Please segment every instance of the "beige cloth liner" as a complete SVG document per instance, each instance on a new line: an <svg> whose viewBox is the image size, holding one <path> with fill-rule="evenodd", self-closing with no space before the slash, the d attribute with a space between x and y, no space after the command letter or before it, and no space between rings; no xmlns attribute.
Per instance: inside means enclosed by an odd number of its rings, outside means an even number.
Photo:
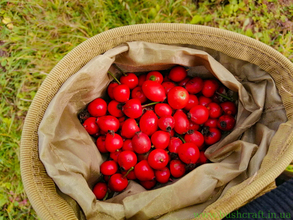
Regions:
<svg viewBox="0 0 293 220"><path fill-rule="evenodd" d="M112 49L101 55L95 57L80 70L66 81L52 100L48 107L39 127L39 154L49 176L54 180L61 192L73 198L80 205L87 219L148 219L152 218L167 219L190 219L202 211L219 197L223 197L229 188L242 182L249 177L256 175L267 152L271 140L280 124L287 121L286 114L274 82L269 74L252 64L244 61L237 60L220 53L210 50L210 55L203 51L191 48L142 42L129 42ZM237 122L234 131L217 143L206 150L206 155L214 162L200 166L182 178L167 186L153 190L147 191L132 180L126 190L118 196L104 202L96 200L91 189L100 176L99 171L100 164L105 160L98 151L94 142L84 129L77 118L77 114L87 103L104 94L107 85L112 79L106 74L114 61L126 71L143 72L151 70L162 70L178 64L190 67L189 74L193 76L209 77L213 75L229 88L239 93L239 100ZM115 68L111 68L111 72L115 72Z"/></svg>

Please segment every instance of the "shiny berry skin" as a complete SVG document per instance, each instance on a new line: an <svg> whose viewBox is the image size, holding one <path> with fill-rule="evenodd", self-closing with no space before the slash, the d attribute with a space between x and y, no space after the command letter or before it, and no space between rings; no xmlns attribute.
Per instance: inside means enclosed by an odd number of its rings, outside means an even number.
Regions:
<svg viewBox="0 0 293 220"><path fill-rule="evenodd" d="M121 84L117 86L113 89L113 96L116 101L121 102L127 102L125 101L129 100L130 96L130 90L128 86L124 84Z"/></svg>
<svg viewBox="0 0 293 220"><path fill-rule="evenodd" d="M225 114L232 115L234 116L235 114L236 116L237 110L235 103L230 101L227 101L220 104L220 105L223 110Z"/></svg>
<svg viewBox="0 0 293 220"><path fill-rule="evenodd" d="M114 81L110 83L107 88L107 93L111 99L114 99L113 89L117 86L120 85L116 82Z"/></svg>
<svg viewBox="0 0 293 220"><path fill-rule="evenodd" d="M105 145L108 152L114 152L119 149L122 148L123 144L123 140L121 136L119 134L115 133L107 133L105 141Z"/></svg>
<svg viewBox="0 0 293 220"><path fill-rule="evenodd" d="M208 160L204 153L204 151L200 151L200 156L197 162L199 164L204 164L208 162Z"/></svg>
<svg viewBox="0 0 293 220"><path fill-rule="evenodd" d="M123 143L122 150L125 151L133 151L132 140L130 139L126 139Z"/></svg>
<svg viewBox="0 0 293 220"><path fill-rule="evenodd" d="M128 86L130 90L131 89L134 89L138 84L138 77L133 73L126 73L126 75L122 75L120 78L121 85L122 84L124 84Z"/></svg>
<svg viewBox="0 0 293 220"><path fill-rule="evenodd" d="M128 181L126 177L125 178L122 174L118 173L115 173L117 174L112 175L109 180L108 183L109 188L113 191L116 192L120 192L124 190L128 185Z"/></svg>
<svg viewBox="0 0 293 220"><path fill-rule="evenodd" d="M146 189L149 190L153 188L156 184L157 181L154 179L153 180L141 181L140 180L140 184Z"/></svg>
<svg viewBox="0 0 293 220"><path fill-rule="evenodd" d="M108 111L110 114L111 115L118 118L124 116L124 113L122 111L122 105L123 107L122 103L118 102L115 100L111 100L108 104Z"/></svg>
<svg viewBox="0 0 293 220"><path fill-rule="evenodd" d="M135 166L137 162L137 158L136 154L132 151L122 151L119 155L117 161L120 167L125 170L129 170L130 168Z"/></svg>
<svg viewBox="0 0 293 220"><path fill-rule="evenodd" d="M194 122L190 120L189 126L189 130L194 130L195 131L199 130L200 126L201 125L199 125Z"/></svg>
<svg viewBox="0 0 293 220"><path fill-rule="evenodd" d="M131 99L127 101L126 101L125 105L122 108L123 113L127 116L131 118L139 118L142 114L142 108L141 103L139 99Z"/></svg>
<svg viewBox="0 0 293 220"><path fill-rule="evenodd" d="M88 104L87 109L90 114L91 115L95 117L99 117L105 115L106 115L107 109L107 104L105 100L101 98L96 98L96 99L89 103L89 106Z"/></svg>
<svg viewBox="0 0 293 220"><path fill-rule="evenodd" d="M141 87L137 86L139 87L135 87L131 92L131 98L134 99L138 99L141 103L145 103L147 100L147 99L143 92Z"/></svg>
<svg viewBox="0 0 293 220"><path fill-rule="evenodd" d="M212 99L208 98L204 96L200 96L198 97L199 105L205 106L205 108L208 104L212 102Z"/></svg>
<svg viewBox="0 0 293 220"><path fill-rule="evenodd" d="M173 81L175 82L179 82L183 80L187 76L187 72L185 68L181 66L175 66L177 67L173 67L170 71L168 75L168 78Z"/></svg>
<svg viewBox="0 0 293 220"><path fill-rule="evenodd" d="M144 133L140 131L135 134L132 139L132 144L134 152L136 152L138 154L143 154L148 152L151 148L151 141L149 137Z"/></svg>
<svg viewBox="0 0 293 220"><path fill-rule="evenodd" d="M97 123L99 127L99 128L105 132L112 131L116 132L119 128L120 127L120 123L118 119L115 117L110 115L106 115L106 116L99 117L98 121L97 119Z"/></svg>
<svg viewBox="0 0 293 220"><path fill-rule="evenodd" d="M100 153L106 153L108 152L105 146L105 141L106 137L104 136L99 136L96 141L96 145Z"/></svg>
<svg viewBox="0 0 293 220"><path fill-rule="evenodd" d="M235 118L231 115L222 115L218 120L217 127L223 131L231 131L235 126L236 122Z"/></svg>
<svg viewBox="0 0 293 220"><path fill-rule="evenodd" d="M214 128L210 127L212 128L208 128L208 130L207 134L204 134L205 144L210 145L214 144L220 140L221 138L221 133L219 129L218 128Z"/></svg>
<svg viewBox="0 0 293 220"><path fill-rule="evenodd" d="M137 122L132 118L128 118L130 119L126 119L122 126L121 131L121 136L127 138L132 138L135 134L135 133L140 131L140 129L137 124Z"/></svg>
<svg viewBox="0 0 293 220"><path fill-rule="evenodd" d="M162 85L164 88L166 94L168 94L170 90L176 86L173 82L163 82Z"/></svg>
<svg viewBox="0 0 293 220"><path fill-rule="evenodd" d="M174 159L176 160L171 160L170 163L170 171L171 175L175 178L179 178L183 176L186 172L185 164L180 161L181 160Z"/></svg>
<svg viewBox="0 0 293 220"><path fill-rule="evenodd" d="M181 161L187 164L195 164L197 161L200 155L200 152L197 146L193 143L185 143L181 145L178 150L178 155Z"/></svg>
<svg viewBox="0 0 293 220"><path fill-rule="evenodd" d="M96 198L96 199L101 200L106 196L108 189L107 184L102 182L100 182L96 184L93 189L93 193L95 194Z"/></svg>
<svg viewBox="0 0 293 220"><path fill-rule="evenodd" d="M204 126L210 127L217 128L218 119L213 119L209 118L204 124Z"/></svg>
<svg viewBox="0 0 293 220"><path fill-rule="evenodd" d="M138 180L143 181L153 180L155 178L154 171L150 166L147 161L148 160L143 160L136 164L134 169L135 175Z"/></svg>
<svg viewBox="0 0 293 220"><path fill-rule="evenodd" d="M90 117L88 118L84 121L83 126L88 133L88 134L93 135L99 132L99 127L96 123L96 118L94 117Z"/></svg>
<svg viewBox="0 0 293 220"><path fill-rule="evenodd" d="M178 151L179 146L183 144L182 140L180 138L176 137L171 137L170 140L168 147L168 151L171 153L176 153L177 155Z"/></svg>
<svg viewBox="0 0 293 220"><path fill-rule="evenodd" d="M103 162L100 167L100 170L103 175L107 175L109 176L115 174L118 170L118 166L116 162L111 160L106 160L108 161Z"/></svg>
<svg viewBox="0 0 293 220"><path fill-rule="evenodd" d="M147 110L142 116L140 119L139 124L139 126L142 132L149 136L151 136L156 130L157 132L158 126L158 118L156 114L151 110Z"/></svg>
<svg viewBox="0 0 293 220"><path fill-rule="evenodd" d="M215 93L219 87L219 84L217 80L211 79L209 80L205 80L203 83L202 94L206 97L212 97Z"/></svg>
<svg viewBox="0 0 293 220"><path fill-rule="evenodd" d="M192 78L190 77L187 76L187 78L186 76L183 80L178 83L178 87L179 86L185 87L186 83Z"/></svg>
<svg viewBox="0 0 293 220"><path fill-rule="evenodd" d="M188 111L193 107L199 104L199 103L198 99L196 95L191 94L190 93L189 98L187 105L183 108L187 111Z"/></svg>
<svg viewBox="0 0 293 220"><path fill-rule="evenodd" d="M195 122L197 124L201 124L205 123L208 119L209 117L209 110L205 107L201 105L196 105L198 106L195 106L189 111L188 116L189 117L191 121Z"/></svg>
<svg viewBox="0 0 293 220"><path fill-rule="evenodd" d="M119 149L115 151L110 153L110 157L113 161L117 162L119 154L122 152L121 149Z"/></svg>
<svg viewBox="0 0 293 220"><path fill-rule="evenodd" d="M155 175L156 179L158 182L163 184L168 182L170 178L170 170L166 167L163 168L158 170L155 170Z"/></svg>
<svg viewBox="0 0 293 220"><path fill-rule="evenodd" d="M195 77L191 79L186 83L185 87L187 91L191 94L196 94L200 92L201 92L201 91L203 87L203 80L199 77Z"/></svg>
<svg viewBox="0 0 293 220"><path fill-rule="evenodd" d="M151 137L151 141L155 148L160 149L164 149L168 147L170 139L170 134L168 132L159 130L154 133L153 133Z"/></svg>
<svg viewBox="0 0 293 220"><path fill-rule="evenodd" d="M156 71L153 71L149 72L146 76L146 80L149 80L154 81L161 84L163 81L163 76L160 72Z"/></svg>
<svg viewBox="0 0 293 220"><path fill-rule="evenodd" d="M168 154L165 150L161 149L153 149L155 150L151 151L149 155L147 160L149 165L154 169L161 169L167 166L168 162L169 162L169 158Z"/></svg>
<svg viewBox="0 0 293 220"><path fill-rule="evenodd" d="M186 133L188 134L185 134L184 139L186 142L187 143L193 143L200 148L204 143L204 139L203 135L200 132L196 131L190 130Z"/></svg>
<svg viewBox="0 0 293 220"><path fill-rule="evenodd" d="M173 111L171 107L169 107L171 106L165 103L159 103L155 105L154 110L155 112L159 117L170 116L173 114Z"/></svg>
<svg viewBox="0 0 293 220"><path fill-rule="evenodd" d="M186 114L181 110L177 110L174 115L173 117L175 121L175 125L174 129L178 134L182 134L186 133L189 129L189 120Z"/></svg>
<svg viewBox="0 0 293 220"><path fill-rule="evenodd" d="M158 125L161 130L170 132L175 126L175 119L171 116L164 116L158 119Z"/></svg>
<svg viewBox="0 0 293 220"><path fill-rule="evenodd" d="M176 86L169 91L168 96L168 104L174 109L180 109L184 108L187 104L189 100L189 94L187 90L182 87L178 86Z"/></svg>
<svg viewBox="0 0 293 220"><path fill-rule="evenodd" d="M212 118L217 118L221 116L222 114L222 109L219 104L212 102L210 103L206 106L209 111L209 117Z"/></svg>
<svg viewBox="0 0 293 220"><path fill-rule="evenodd" d="M150 80L146 80L142 85L142 90L146 97L150 100L156 102L161 102L165 100L166 99L166 95L165 91L163 87L160 83Z"/></svg>

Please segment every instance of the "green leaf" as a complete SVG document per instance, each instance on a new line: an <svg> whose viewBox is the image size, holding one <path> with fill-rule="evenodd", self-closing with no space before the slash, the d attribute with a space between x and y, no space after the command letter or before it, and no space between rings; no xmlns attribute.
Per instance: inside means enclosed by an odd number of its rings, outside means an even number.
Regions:
<svg viewBox="0 0 293 220"><path fill-rule="evenodd" d="M200 15L197 15L193 16L193 17L190 23L193 24L199 24L204 22L204 18Z"/></svg>

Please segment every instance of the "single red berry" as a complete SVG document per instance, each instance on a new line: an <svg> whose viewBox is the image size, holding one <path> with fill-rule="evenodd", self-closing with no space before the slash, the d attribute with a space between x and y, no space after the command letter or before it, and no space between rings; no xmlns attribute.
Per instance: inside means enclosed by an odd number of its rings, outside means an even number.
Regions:
<svg viewBox="0 0 293 220"><path fill-rule="evenodd" d="M107 184L102 182L99 182L94 186L93 191L94 195L95 193L96 199L101 200L106 196L108 189Z"/></svg>
<svg viewBox="0 0 293 220"><path fill-rule="evenodd" d="M173 81L175 82L179 82L183 80L187 76L187 72L185 68L181 66L175 66L177 67L173 67L170 71L168 75L168 78Z"/></svg>
<svg viewBox="0 0 293 220"><path fill-rule="evenodd" d="M187 143L193 143L200 148L202 145L203 147L204 142L204 138L202 134L200 132L192 130L190 130L186 133L188 134L185 134L184 139L186 142Z"/></svg>
<svg viewBox="0 0 293 220"><path fill-rule="evenodd" d="M104 132L113 131L115 132L118 131L119 127L120 127L120 123L118 119L116 117L109 115L104 115L106 116L99 117L99 120L98 118L97 123L100 129L104 131Z"/></svg>
<svg viewBox="0 0 293 220"><path fill-rule="evenodd" d="M222 110L219 104L212 102L210 103L206 106L209 111L209 117L212 118L217 118L221 116L222 114Z"/></svg>
<svg viewBox="0 0 293 220"><path fill-rule="evenodd" d="M124 115L123 111L122 113L122 108L123 104L119 102L118 102L115 100L111 100L108 105L108 111L110 114L111 115L118 118L121 117L125 116Z"/></svg>
<svg viewBox="0 0 293 220"><path fill-rule="evenodd" d="M165 150L161 149L153 149L155 150L151 151L149 155L147 160L150 166L154 169L161 169L167 166L168 162L169 162L169 158L168 154Z"/></svg>
<svg viewBox="0 0 293 220"><path fill-rule="evenodd" d="M192 78L190 77L186 76L188 77L186 77L181 81L178 83L178 87L179 86L185 87L187 82Z"/></svg>
<svg viewBox="0 0 293 220"><path fill-rule="evenodd" d="M146 80L151 80L161 84L163 81L163 76L160 72L156 71L153 71L149 72L146 76Z"/></svg>
<svg viewBox="0 0 293 220"><path fill-rule="evenodd" d="M199 104L199 103L198 99L196 95L191 94L190 93L189 98L187 105L183 108L187 111L188 111L193 107Z"/></svg>
<svg viewBox="0 0 293 220"><path fill-rule="evenodd" d="M216 80L212 79L208 79L203 82L202 94L206 97L212 97L219 87L219 82Z"/></svg>
<svg viewBox="0 0 293 220"><path fill-rule="evenodd" d="M99 127L96 123L96 118L94 117L90 117L84 121L83 126L88 133L88 134L93 135L99 132Z"/></svg>
<svg viewBox="0 0 293 220"><path fill-rule="evenodd" d="M110 160L103 162L100 167L100 170L103 175L107 175L110 176L114 174L118 171L118 166L116 162L111 160Z"/></svg>
<svg viewBox="0 0 293 220"><path fill-rule="evenodd" d="M146 97L150 100L156 102L161 102L165 100L166 98L166 96L165 91L163 87L160 83L150 80L146 80L142 85L142 90Z"/></svg>
<svg viewBox="0 0 293 220"><path fill-rule="evenodd" d="M173 82L163 82L162 85L164 88L166 94L168 94L170 90L176 86Z"/></svg>
<svg viewBox="0 0 293 220"><path fill-rule="evenodd" d="M136 154L132 151L122 151L119 155L117 160L120 167L125 170L129 170L130 168L135 166L137 162L137 158Z"/></svg>
<svg viewBox="0 0 293 220"><path fill-rule="evenodd" d="M205 155L204 151L200 151L200 156L197 162L199 164L203 164L207 163L208 160L206 156Z"/></svg>
<svg viewBox="0 0 293 220"><path fill-rule="evenodd" d="M200 127L201 126L196 123L190 120L189 126L189 130L194 130L195 131L199 130Z"/></svg>
<svg viewBox="0 0 293 220"><path fill-rule="evenodd" d="M125 105L122 108L123 113L127 116L131 118L139 118L142 114L142 108L141 103L139 99L131 99L127 101L126 101Z"/></svg>
<svg viewBox="0 0 293 220"><path fill-rule="evenodd" d="M108 153L108 152L105 146L105 141L106 137L103 135L104 136L99 136L96 141L96 145L98 149L100 152L101 153Z"/></svg>
<svg viewBox="0 0 293 220"><path fill-rule="evenodd" d="M203 80L199 77L195 77L191 79L186 83L185 87L187 91L191 94L196 94L200 92L202 90L203 86Z"/></svg>
<svg viewBox="0 0 293 220"><path fill-rule="evenodd" d="M155 171L155 175L156 179L158 182L163 184L168 182L170 178L170 170L166 167L163 168Z"/></svg>
<svg viewBox="0 0 293 220"><path fill-rule="evenodd" d="M166 103L159 103L155 105L154 110L156 114L160 117L169 116L171 116L173 112L172 108Z"/></svg>
<svg viewBox="0 0 293 220"><path fill-rule="evenodd" d="M171 137L170 140L168 148L168 151L171 153L176 153L177 155L178 151L179 146L183 144L182 140L180 138L176 137Z"/></svg>
<svg viewBox="0 0 293 220"><path fill-rule="evenodd" d="M143 181L153 180L155 177L153 169L150 166L147 161L148 160L143 160L136 164L134 169L135 175L138 180Z"/></svg>
<svg viewBox="0 0 293 220"><path fill-rule="evenodd" d="M205 107L210 103L213 101L211 99L204 96L200 96L198 97L199 105L205 106Z"/></svg>
<svg viewBox="0 0 293 220"><path fill-rule="evenodd" d="M143 154L147 152L151 149L151 141L149 137L144 133L140 131L135 134L132 139L132 144L134 152L138 153L139 154Z"/></svg>
<svg viewBox="0 0 293 220"><path fill-rule="evenodd" d="M110 152L110 157L113 161L117 162L118 161L118 157L121 152L122 152L121 149L119 149L113 152Z"/></svg>
<svg viewBox="0 0 293 220"><path fill-rule="evenodd" d="M117 86L119 85L116 81L112 81L108 86L107 89L107 93L111 99L114 99L113 89Z"/></svg>
<svg viewBox="0 0 293 220"><path fill-rule="evenodd" d="M122 84L124 84L128 86L130 90L131 89L134 89L138 84L138 77L133 73L126 73L126 75L122 75L120 78L121 85Z"/></svg>
<svg viewBox="0 0 293 220"><path fill-rule="evenodd" d="M132 138L135 134L136 132L140 131L140 129L137 124L137 123L134 118L130 118L126 120L125 121L121 129L121 136L127 138Z"/></svg>
<svg viewBox="0 0 293 220"><path fill-rule="evenodd" d="M207 126L207 131L205 135L204 133L205 144L210 145L214 144L220 140L221 138L221 133L219 129L218 128L214 128L210 127L209 129Z"/></svg>
<svg viewBox="0 0 293 220"><path fill-rule="evenodd" d="M223 116L219 117L217 125L219 129L223 130L224 131L231 131L235 126L236 122L235 118L231 115L221 115Z"/></svg>
<svg viewBox="0 0 293 220"><path fill-rule="evenodd" d="M198 159L200 154L199 151L198 147L193 143L185 143L181 145L178 150L178 155L181 161L187 164L194 164L196 163Z"/></svg>
<svg viewBox="0 0 293 220"><path fill-rule="evenodd" d="M155 148L160 149L164 149L168 147L170 139L170 134L168 132L159 130L155 132L154 132L151 137L151 141L153 144Z"/></svg>
<svg viewBox="0 0 293 220"><path fill-rule="evenodd" d="M105 145L108 152L114 152L119 149L122 148L123 144L123 140L121 136L119 134L115 133L107 133L105 141Z"/></svg>
<svg viewBox="0 0 293 220"><path fill-rule="evenodd" d="M124 190L128 185L128 181L126 177L125 177L121 174L119 173L115 173L117 174L112 175L109 180L108 185L111 190L115 192L120 192Z"/></svg>
<svg viewBox="0 0 293 220"><path fill-rule="evenodd" d="M188 116L189 117L191 121L195 122L197 124L202 124L208 120L209 116L209 112L207 108L201 105L196 105L198 106L195 106L189 111Z"/></svg>
<svg viewBox="0 0 293 220"><path fill-rule="evenodd" d="M130 139L126 139L123 143L122 150L125 151L133 151L132 140Z"/></svg>
<svg viewBox="0 0 293 220"><path fill-rule="evenodd" d="M117 86L113 89L113 95L115 100L119 102L127 102L125 101L129 100L130 96L130 90L128 86L124 84L121 84Z"/></svg>
<svg viewBox="0 0 293 220"><path fill-rule="evenodd" d="M186 133L189 129L189 120L186 114L181 110L177 110L174 115L173 117L175 121L175 125L174 129L178 134L182 134Z"/></svg>
<svg viewBox="0 0 293 220"><path fill-rule="evenodd" d="M153 180L141 181L140 180L140 184L146 189L149 190L153 188L156 184L157 181L154 179Z"/></svg>
<svg viewBox="0 0 293 220"><path fill-rule="evenodd" d="M96 98L96 99L89 103L89 106L88 104L87 109L90 114L91 115L95 117L97 117L105 115L107 111L107 104L105 100L101 98Z"/></svg>
<svg viewBox="0 0 293 220"><path fill-rule="evenodd" d="M142 116L140 119L139 124L139 126L142 132L149 136L151 136L158 128L158 118L154 112L155 111L149 110L147 110Z"/></svg>
<svg viewBox="0 0 293 220"><path fill-rule="evenodd" d="M158 119L158 125L161 130L170 132L175 126L175 119L171 116L164 116Z"/></svg>
<svg viewBox="0 0 293 220"><path fill-rule="evenodd" d="M140 100L141 103L145 103L147 100L147 99L143 92L141 87L137 86L139 87L135 87L131 92L131 97L132 99L136 99Z"/></svg>
<svg viewBox="0 0 293 220"><path fill-rule="evenodd" d="M189 100L189 94L187 90L182 87L178 86L176 86L169 91L168 96L168 104L174 109L180 109L184 108L187 104Z"/></svg>
<svg viewBox="0 0 293 220"><path fill-rule="evenodd" d="M220 105L223 110L225 114L232 115L236 115L237 111L237 109L235 103L230 101L227 101L220 104Z"/></svg>
<svg viewBox="0 0 293 220"><path fill-rule="evenodd" d="M217 127L218 119L214 119L210 118L204 123L204 126L216 128Z"/></svg>
<svg viewBox="0 0 293 220"><path fill-rule="evenodd" d="M179 178L183 176L186 172L185 164L180 161L181 160L174 159L176 160L171 160L170 163L170 171L171 175L175 178Z"/></svg>

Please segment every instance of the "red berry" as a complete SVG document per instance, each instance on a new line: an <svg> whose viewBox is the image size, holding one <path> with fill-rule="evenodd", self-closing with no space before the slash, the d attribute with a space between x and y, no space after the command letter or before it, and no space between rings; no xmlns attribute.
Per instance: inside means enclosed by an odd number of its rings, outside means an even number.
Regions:
<svg viewBox="0 0 293 220"><path fill-rule="evenodd" d="M131 89L134 89L138 84L138 77L133 73L126 73L125 77L123 74L120 78L121 85L122 84L124 84L128 86L130 90Z"/></svg>
<svg viewBox="0 0 293 220"><path fill-rule="evenodd" d="M137 124L137 123L134 118L130 118L126 120L125 121L121 129L121 136L125 137L126 138L132 138L135 134L136 132L140 131L140 129Z"/></svg>
<svg viewBox="0 0 293 220"><path fill-rule="evenodd" d="M108 152L105 146L105 141L106 137L104 136L100 136L97 138L96 145L97 147L101 154L102 153L106 153Z"/></svg>
<svg viewBox="0 0 293 220"><path fill-rule="evenodd" d="M177 160L171 160L170 163L170 172L173 177L178 178L182 177L185 173L186 171L185 164L184 164L179 160L175 159Z"/></svg>
<svg viewBox="0 0 293 220"><path fill-rule="evenodd" d="M107 175L109 176L114 174L118 171L118 167L116 162L111 160L110 160L103 162L100 167L100 170L103 175Z"/></svg>
<svg viewBox="0 0 293 220"><path fill-rule="evenodd" d="M87 108L88 111L92 116L97 117L105 115L107 111L107 104L105 100L101 98L97 98L90 103L89 104Z"/></svg>
<svg viewBox="0 0 293 220"><path fill-rule="evenodd" d="M221 116L222 114L222 110L219 104L212 102L210 103L206 106L209 111L209 117L212 118L217 118Z"/></svg>
<svg viewBox="0 0 293 220"><path fill-rule="evenodd" d="M125 170L129 170L130 168L135 166L137 162L137 158L136 154L132 151L122 151L119 155L117 161L120 167Z"/></svg>
<svg viewBox="0 0 293 220"><path fill-rule="evenodd" d="M142 132L149 136L151 136L158 128L158 118L154 112L155 111L149 110L147 110L142 116L140 119L139 124L139 126Z"/></svg>
<svg viewBox="0 0 293 220"><path fill-rule="evenodd" d="M156 103L154 110L156 114L160 117L169 116L171 116L173 112L172 108L170 107L171 106L165 103L158 103L157 105Z"/></svg>
<svg viewBox="0 0 293 220"><path fill-rule="evenodd" d="M148 160L143 160L136 164L134 169L135 175L138 180L143 181L153 180L155 177L153 169L150 166L147 161Z"/></svg>
<svg viewBox="0 0 293 220"><path fill-rule="evenodd" d="M122 148L123 144L123 140L121 136L119 134L115 133L107 133L105 141L105 145L108 152L114 152L119 149Z"/></svg>
<svg viewBox="0 0 293 220"><path fill-rule="evenodd" d="M161 130L170 132L175 126L175 119L171 116L164 116L158 119L158 125Z"/></svg>
<svg viewBox="0 0 293 220"><path fill-rule="evenodd" d="M213 119L209 118L204 124L204 126L216 128L217 127L218 119Z"/></svg>
<svg viewBox="0 0 293 220"><path fill-rule="evenodd" d="M195 106L189 111L188 116L189 117L191 121L195 122L197 124L202 124L208 120L209 116L209 112L207 108L201 105L196 105L198 106Z"/></svg>
<svg viewBox="0 0 293 220"><path fill-rule="evenodd" d="M205 106L205 107L210 103L213 101L211 99L204 96L200 96L198 97L199 105Z"/></svg>
<svg viewBox="0 0 293 220"><path fill-rule="evenodd" d="M205 143L208 145L211 145L216 143L217 142L221 139L221 133L219 129L217 128L211 128L213 127L209 128L208 129L206 134L204 134Z"/></svg>
<svg viewBox="0 0 293 220"><path fill-rule="evenodd" d="M170 139L170 134L167 132L159 130L152 134L151 138L151 142L152 142L155 148L160 149L164 149L168 147Z"/></svg>
<svg viewBox="0 0 293 220"><path fill-rule="evenodd" d="M142 84L146 81L146 74L141 74L143 75L139 75L138 78L138 86L140 86L141 88Z"/></svg>
<svg viewBox="0 0 293 220"><path fill-rule="evenodd" d="M188 82L191 78L187 76L187 78L186 76L183 80L178 83L178 87L179 86L185 87L187 82Z"/></svg>
<svg viewBox="0 0 293 220"><path fill-rule="evenodd" d="M122 149L124 151L133 151L132 140L130 139L126 139L123 144Z"/></svg>
<svg viewBox="0 0 293 220"><path fill-rule="evenodd" d="M162 85L164 88L166 94L168 94L170 90L176 86L173 82L163 82Z"/></svg>
<svg viewBox="0 0 293 220"><path fill-rule="evenodd" d="M221 115L223 116L219 117L217 125L219 129L223 130L224 131L231 131L235 126L236 121L234 117L231 115Z"/></svg>
<svg viewBox="0 0 293 220"><path fill-rule="evenodd" d="M182 134L186 133L189 129L189 120L186 114L181 110L177 110L174 115L173 117L175 121L175 125L174 129L178 134Z"/></svg>
<svg viewBox="0 0 293 220"><path fill-rule="evenodd" d="M205 80L203 84L202 93L205 97L212 97L219 87L219 84L217 80L211 79L209 80Z"/></svg>
<svg viewBox="0 0 293 220"><path fill-rule="evenodd" d="M128 185L128 181L126 177L125 177L121 174L119 173L115 173L117 174L112 175L109 180L108 185L111 190L115 192L120 192L124 190Z"/></svg>
<svg viewBox="0 0 293 220"><path fill-rule="evenodd" d="M122 108L123 113L127 116L131 118L139 118L142 114L142 108L141 103L139 99L131 99L129 100L128 100Z"/></svg>
<svg viewBox="0 0 293 220"><path fill-rule="evenodd" d="M186 142L187 143L193 143L200 148L204 143L204 139L203 135L200 132L196 131L190 130L186 133L188 134L185 134L184 139Z"/></svg>
<svg viewBox="0 0 293 220"><path fill-rule="evenodd" d="M147 99L143 92L141 87L135 87L131 92L131 97L132 99L136 99L140 100L141 103L145 103L147 100Z"/></svg>
<svg viewBox="0 0 293 220"><path fill-rule="evenodd" d="M202 90L203 86L203 80L199 77L195 77L191 79L186 83L185 87L187 91L191 94L196 94L200 92Z"/></svg>
<svg viewBox="0 0 293 220"><path fill-rule="evenodd" d="M204 153L204 151L200 151L200 156L197 162L198 164L202 164L207 163L208 160Z"/></svg>
<svg viewBox="0 0 293 220"><path fill-rule="evenodd" d="M163 87L160 83L150 80L146 80L142 85L142 90L146 97L150 100L156 102L163 101L167 98L166 97L165 91Z"/></svg>
<svg viewBox="0 0 293 220"><path fill-rule="evenodd" d="M181 66L175 66L177 67L173 67L169 73L168 78L173 81L175 82L179 82L183 80L187 76L187 72L185 68Z"/></svg>
<svg viewBox="0 0 293 220"><path fill-rule="evenodd" d="M111 100L108 105L108 111L110 114L111 115L118 118L124 116L124 113L122 111L122 105L123 107L122 103L118 102L115 100Z"/></svg>
<svg viewBox="0 0 293 220"><path fill-rule="evenodd" d="M113 152L110 152L110 157L113 161L117 162L119 154L122 152L121 149L119 149Z"/></svg>
<svg viewBox="0 0 293 220"><path fill-rule="evenodd" d="M121 102L127 102L125 101L129 100L130 96L130 90L128 86L124 84L121 84L117 86L113 89L113 96L116 101Z"/></svg>
<svg viewBox="0 0 293 220"><path fill-rule="evenodd" d="M145 189L149 190L153 188L156 184L156 180L154 179L152 180L144 181L140 181L140 183Z"/></svg>
<svg viewBox="0 0 293 220"><path fill-rule="evenodd" d="M181 139L177 137L171 137L169 144L168 149L170 153L176 153L176 154L178 153L178 149L180 145L184 144L183 143Z"/></svg>
<svg viewBox="0 0 293 220"><path fill-rule="evenodd" d="M227 101L220 104L220 105L223 110L225 114L232 115L236 115L237 111L237 109L235 103L230 101Z"/></svg>
<svg viewBox="0 0 293 220"><path fill-rule="evenodd" d="M188 111L193 107L199 104L199 103L198 99L196 95L191 94L190 93L189 98L187 105L183 108L187 111Z"/></svg>
<svg viewBox="0 0 293 220"><path fill-rule="evenodd" d="M121 171L121 173L123 176L127 174L126 178L129 180L135 180L136 178L134 171L134 170L129 171L131 172L126 171ZM128 174L126 173L128 172Z"/></svg>
<svg viewBox="0 0 293 220"><path fill-rule="evenodd" d="M151 142L149 136L144 133L140 131L135 134L132 139L132 144L134 152L135 152L139 154L143 154L147 152L151 149Z"/></svg>
<svg viewBox="0 0 293 220"><path fill-rule="evenodd" d="M117 86L120 85L115 81L114 81L110 83L107 88L107 92L110 98L113 99L114 99L113 89Z"/></svg>
<svg viewBox="0 0 293 220"><path fill-rule="evenodd" d="M120 123L118 119L116 117L109 115L105 115L107 116L103 116L98 119L97 123L100 129L105 132L111 131L115 131L114 132L118 131L119 127L120 127Z"/></svg>
<svg viewBox="0 0 293 220"><path fill-rule="evenodd" d="M155 150L151 151L149 155L147 160L150 166L154 169L161 169L167 166L167 165L169 161L169 157L166 151L162 149L153 149Z"/></svg>
<svg viewBox="0 0 293 220"><path fill-rule="evenodd" d="M99 128L97 124L96 123L96 118L94 117L90 117L84 121L83 126L88 133L88 134L93 135L99 132Z"/></svg>
<svg viewBox="0 0 293 220"><path fill-rule="evenodd" d="M168 182L170 178L170 170L166 167L163 168L155 171L155 175L156 179L158 182L163 184Z"/></svg>
<svg viewBox="0 0 293 220"><path fill-rule="evenodd" d="M176 86L169 91L168 96L168 104L174 109L180 109L184 108L187 104L189 100L189 94L187 90L182 87L178 86Z"/></svg>
<svg viewBox="0 0 293 220"><path fill-rule="evenodd" d="M96 184L93 189L93 193L95 194L96 198L96 199L101 200L106 196L108 189L107 184L102 182L100 182Z"/></svg>
<svg viewBox="0 0 293 220"><path fill-rule="evenodd" d="M200 126L201 125L199 125L194 122L190 120L189 126L189 130L194 130L195 131L199 130Z"/></svg>
<svg viewBox="0 0 293 220"><path fill-rule="evenodd" d="M198 159L200 154L199 151L198 147L193 143L185 143L181 145L178 150L178 155L181 161L187 164L194 164L196 163Z"/></svg>
<svg viewBox="0 0 293 220"><path fill-rule="evenodd" d="M151 80L161 84L163 81L163 76L160 72L156 71L153 71L149 72L146 76L146 80Z"/></svg>

